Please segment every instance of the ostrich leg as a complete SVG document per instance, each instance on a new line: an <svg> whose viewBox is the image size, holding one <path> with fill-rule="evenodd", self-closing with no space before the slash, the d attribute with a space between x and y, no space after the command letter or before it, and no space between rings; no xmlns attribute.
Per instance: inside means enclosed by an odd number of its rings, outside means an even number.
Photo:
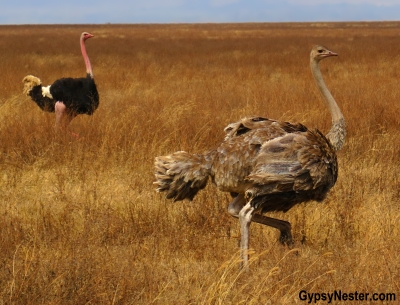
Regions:
<svg viewBox="0 0 400 305"><path fill-rule="evenodd" d="M289 222L261 215L255 212L252 217L251 221L268 226L278 229L280 233L279 241L283 244L287 244L288 246L292 245L291 225ZM246 201L243 195L239 194L228 206L228 212L234 217L239 218L239 214L245 205Z"/></svg>
<svg viewBox="0 0 400 305"><path fill-rule="evenodd" d="M72 120L76 115L73 114L68 111L64 103L59 101L55 103L55 107L56 121L55 126L56 130L66 130L67 127Z"/></svg>
<svg viewBox="0 0 400 305"><path fill-rule="evenodd" d="M243 207L239 213L239 219L241 227L241 241L240 250L242 261L242 265L243 269L248 270L248 255L249 245L250 225L252 220L253 214L255 210L254 209L249 202Z"/></svg>

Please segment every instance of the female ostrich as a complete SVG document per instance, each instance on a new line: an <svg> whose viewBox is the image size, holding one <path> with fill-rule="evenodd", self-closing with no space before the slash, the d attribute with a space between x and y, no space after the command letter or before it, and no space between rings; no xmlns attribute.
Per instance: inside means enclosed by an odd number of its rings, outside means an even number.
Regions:
<svg viewBox="0 0 400 305"><path fill-rule="evenodd" d="M248 264L249 229L251 221L276 228L280 230L280 243L292 244L291 226L289 222L263 216L264 212L277 211L286 212L296 204L313 200L322 201L337 180L338 168L336 153L343 145L346 133L344 118L337 104L324 83L318 64L322 59L338 55L321 46L314 46L310 55L311 70L318 87L332 115L332 128L325 137L320 131L309 129L302 124L277 121L259 117L245 118L229 125L225 129L226 135L224 140L218 147L203 154L192 154L182 151L166 156L156 157L155 170L157 192L166 192L166 197L175 201L186 199L192 200L199 190L204 189L209 176L219 190L231 193L234 198L228 207L228 212L233 216L239 218L241 227L241 257L245 268Z"/></svg>
<svg viewBox="0 0 400 305"><path fill-rule="evenodd" d="M99 96L93 76L92 68L85 47L85 41L94 36L87 32L83 32L80 37L80 42L81 50L86 66L87 77L83 78L63 78L56 80L51 86L43 87L39 78L31 75L26 76L23 80L24 86L23 92L31 98L42 110L50 112L55 112L56 116L56 127L65 129L74 117L80 114L86 114L91 115L98 108L99 102Z"/></svg>

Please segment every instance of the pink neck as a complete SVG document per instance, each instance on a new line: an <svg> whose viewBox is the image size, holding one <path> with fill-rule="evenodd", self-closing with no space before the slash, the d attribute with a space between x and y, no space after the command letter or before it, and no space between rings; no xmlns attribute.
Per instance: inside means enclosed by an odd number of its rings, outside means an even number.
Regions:
<svg viewBox="0 0 400 305"><path fill-rule="evenodd" d="M91 65L86 51L85 42L84 38L82 35L80 42L82 55L84 59L86 67L86 71L93 79L93 74Z"/></svg>

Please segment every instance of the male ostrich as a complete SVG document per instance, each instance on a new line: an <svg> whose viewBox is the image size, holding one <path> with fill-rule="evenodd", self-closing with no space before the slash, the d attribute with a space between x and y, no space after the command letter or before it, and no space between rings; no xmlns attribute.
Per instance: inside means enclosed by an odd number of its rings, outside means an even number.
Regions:
<svg viewBox="0 0 400 305"><path fill-rule="evenodd" d="M218 147L203 154L191 154L181 151L166 156L156 157L155 170L157 192L166 192L166 198L176 201L187 199L192 200L199 190L204 189L209 176L219 190L231 193L234 198L228 207L228 212L233 216L239 218L241 227L241 256L244 268L248 266L249 229L251 221L276 228L280 231L280 243L292 244L291 226L289 222L268 217L261 214L272 211L287 211L296 204L313 200L322 201L337 180L338 168L336 153L343 145L346 133L344 118L337 104L324 83L318 64L322 59L338 55L321 46L314 46L310 55L311 70L318 87L332 115L332 127L326 137L317 129L309 129L302 124L285 122L259 117L245 118L229 125L225 129L226 135L224 140Z"/></svg>
<svg viewBox="0 0 400 305"><path fill-rule="evenodd" d="M56 80L51 86L43 87L39 78L31 75L26 76L23 80L24 86L23 92L31 98L42 110L50 112L55 112L56 116L56 128L66 129L71 120L79 114L86 114L91 115L98 108L99 102L99 96L93 76L92 68L85 47L85 41L94 36L87 32L83 32L80 37L80 42L81 50L86 66L86 70L87 76L83 78L63 78Z"/></svg>

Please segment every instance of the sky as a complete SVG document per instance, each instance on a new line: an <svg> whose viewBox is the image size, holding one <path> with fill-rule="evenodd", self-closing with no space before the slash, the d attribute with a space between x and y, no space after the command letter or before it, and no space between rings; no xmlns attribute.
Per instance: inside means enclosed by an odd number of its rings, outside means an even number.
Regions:
<svg viewBox="0 0 400 305"><path fill-rule="evenodd" d="M0 24L93 24L116 23L205 23L246 22L303 22L326 21L387 21L400 20L400 0L70 0L66 1L52 0L31 1L25 0L9 0L2 3L0 11Z"/></svg>

